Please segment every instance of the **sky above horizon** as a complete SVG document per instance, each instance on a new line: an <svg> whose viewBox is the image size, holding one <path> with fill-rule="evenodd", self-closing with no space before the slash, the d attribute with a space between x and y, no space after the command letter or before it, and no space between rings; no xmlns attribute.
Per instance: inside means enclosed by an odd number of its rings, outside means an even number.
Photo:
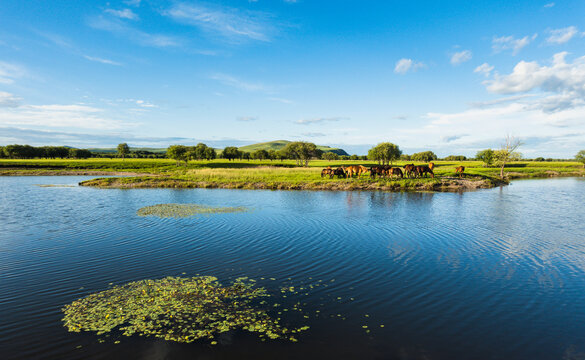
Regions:
<svg viewBox="0 0 585 360"><path fill-rule="evenodd" d="M340 147L351 153L364 154L376 143L388 141L399 145L405 154L432 149L438 156L457 155L473 156L479 149L498 148L508 134L521 139L524 157L571 158L585 146L585 2L581 1L312 1L308 0L168 1L128 0L123 1L9 0L0 2L0 145L18 143L36 145L67 145L85 148L114 146L123 141L132 146L165 147L172 144L193 145L201 141L219 147L283 139Z"/></svg>

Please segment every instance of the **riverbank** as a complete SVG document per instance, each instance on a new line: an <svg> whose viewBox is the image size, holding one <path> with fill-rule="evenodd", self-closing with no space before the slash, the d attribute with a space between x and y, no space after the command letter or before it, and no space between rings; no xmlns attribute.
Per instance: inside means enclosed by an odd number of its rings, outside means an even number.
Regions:
<svg viewBox="0 0 585 360"><path fill-rule="evenodd" d="M292 182L282 181L278 182L252 181L203 181L165 177L146 177L108 178L101 178L84 181L78 185L105 188L131 189L144 188L211 188L234 189L258 189L281 190L324 190L341 191L364 190L372 191L376 190L383 191L455 191L488 188L508 184L508 181L500 181L493 179L461 179L452 177L419 179L382 180L358 179L342 179L329 181L303 182Z"/></svg>
<svg viewBox="0 0 585 360"><path fill-rule="evenodd" d="M510 180L527 178L574 177L585 176L585 170L579 162L514 162L505 168L505 179L499 179L499 168L485 167L481 162L473 161L450 162L442 161L435 161L435 178L401 179L373 179L368 175L352 179L321 177L321 169L327 166L333 167L360 164L371 166L376 163L364 161L354 161L332 162L321 160L312 161L309 167L296 167L293 161L229 161L225 160L195 161L177 166L174 161L165 159L130 159L40 160L0 160L0 175L57 175L124 176L111 178L100 178L84 181L79 185L106 188L209 188L242 189L299 190L342 190L419 191L457 191L490 188L508 184ZM455 168L461 165L465 166L465 175L461 178L455 176ZM394 166L403 166L405 162L399 162Z"/></svg>

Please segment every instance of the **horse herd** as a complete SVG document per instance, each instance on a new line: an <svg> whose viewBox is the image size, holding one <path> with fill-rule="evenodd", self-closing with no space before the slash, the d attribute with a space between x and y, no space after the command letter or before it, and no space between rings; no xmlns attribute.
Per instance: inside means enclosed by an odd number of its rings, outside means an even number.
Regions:
<svg viewBox="0 0 585 360"><path fill-rule="evenodd" d="M429 175L434 179L434 172L435 164L431 162L427 165L420 165L408 164L403 166L404 171L399 167L394 167L390 165L379 165L368 168L362 165L355 165L342 167L332 168L329 166L321 171L321 177L329 176L331 178L336 177L351 178L356 174L358 178L363 174L369 172L371 178L381 177L389 177L393 180L394 176L402 178L406 177L410 178L425 177ZM460 166L456 168L455 174L461 178L465 170L465 166Z"/></svg>

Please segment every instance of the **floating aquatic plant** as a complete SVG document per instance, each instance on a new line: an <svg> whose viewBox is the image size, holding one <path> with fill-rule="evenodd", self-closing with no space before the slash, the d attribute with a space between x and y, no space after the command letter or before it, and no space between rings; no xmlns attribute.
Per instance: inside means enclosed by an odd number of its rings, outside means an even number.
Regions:
<svg viewBox="0 0 585 360"><path fill-rule="evenodd" d="M170 277L157 280L145 280L133 282L90 295L73 302L62 309L65 315L63 319L64 325L70 332L95 331L99 336L117 329L124 335L153 336L179 342L192 342L198 339L212 339L218 334L236 329L241 329L257 333L261 338L297 340L293 335L310 327L288 328L279 323L280 318L273 319L267 312L280 304L269 304L264 300L258 302L258 298L270 297L264 287L256 287L254 281L246 278L237 278L230 286L222 286L214 276L200 276L190 278Z"/></svg>
<svg viewBox="0 0 585 360"><path fill-rule="evenodd" d="M137 215L142 216L156 216L165 218L172 217L176 218L189 217L201 214L210 214L223 213L244 212L249 210L244 207L214 207L196 204L158 204L151 206L143 207L137 211Z"/></svg>

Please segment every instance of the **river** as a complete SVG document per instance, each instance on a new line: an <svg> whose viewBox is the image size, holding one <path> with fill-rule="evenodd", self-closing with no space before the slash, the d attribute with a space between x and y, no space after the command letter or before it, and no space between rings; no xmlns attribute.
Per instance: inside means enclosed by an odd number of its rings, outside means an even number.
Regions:
<svg viewBox="0 0 585 360"><path fill-rule="evenodd" d="M79 187L75 184L90 177L30 177L0 177L0 352L2 359L355 359L585 359L585 180L576 178L516 181L506 187L459 193L397 193L190 189L186 190L164 189L117 190ZM63 306L79 298L130 281L197 274L216 276L222 283L246 275L276 294L281 286L298 286L320 282L329 286L316 287L301 299L310 329L299 335L296 343L279 340L263 342L244 330L223 334L214 347L205 341L183 344L145 337L117 337L119 344L90 332L71 333L61 324ZM182 218L139 217L136 213L141 207L166 203L193 203L214 206L244 206L251 211ZM44 188L38 184L71 185Z"/></svg>

